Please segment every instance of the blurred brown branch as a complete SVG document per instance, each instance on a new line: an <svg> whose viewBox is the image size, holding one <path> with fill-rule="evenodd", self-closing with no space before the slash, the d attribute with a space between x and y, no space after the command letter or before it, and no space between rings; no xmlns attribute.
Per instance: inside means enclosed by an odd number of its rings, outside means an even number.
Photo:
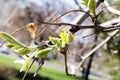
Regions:
<svg viewBox="0 0 120 80"><path fill-rule="evenodd" d="M104 41L103 41L90 51L84 56L81 57L82 59L78 65L77 68L80 68L84 61L97 50L103 46L105 44L115 35L120 31L118 30L113 31Z"/></svg>
<svg viewBox="0 0 120 80"><path fill-rule="evenodd" d="M73 28L69 30L71 31L74 33L80 30L81 29L93 28L103 32L106 31L110 31L118 29L120 29L120 24L116 25L107 26L95 25L78 25L67 23L52 23L41 21L40 22L41 24L45 24L54 25L63 26L61 25L67 26L71 26ZM73 32L73 31L74 31L75 32Z"/></svg>

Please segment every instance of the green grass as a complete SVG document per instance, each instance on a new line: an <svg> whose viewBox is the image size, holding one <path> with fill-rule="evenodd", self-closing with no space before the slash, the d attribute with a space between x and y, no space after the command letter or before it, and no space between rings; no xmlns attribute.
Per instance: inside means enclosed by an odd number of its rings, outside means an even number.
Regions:
<svg viewBox="0 0 120 80"><path fill-rule="evenodd" d="M120 80L120 63L119 58L118 60L116 56L112 56L111 60L110 57L109 59L107 55L106 54L106 58L103 63L104 65L104 66L108 67L109 71L107 72L112 76L112 80Z"/></svg>
<svg viewBox="0 0 120 80"><path fill-rule="evenodd" d="M44 77L48 77L53 80L75 80L78 78L67 76L65 76L67 75L63 72L56 70L44 67L41 67L43 68L39 71L39 75L43 76ZM20 64L16 64L14 63L14 59L12 59L0 56L0 64L3 64L4 65L10 68L11 68L15 69L19 71L21 66ZM34 73L36 69L36 68L35 64L30 71L30 72ZM16 78L15 80L17 80ZM0 65L0 66L1 66L2 65Z"/></svg>
<svg viewBox="0 0 120 80"><path fill-rule="evenodd" d="M111 80L120 80L120 67L118 70L110 71L110 73L113 77L113 79Z"/></svg>

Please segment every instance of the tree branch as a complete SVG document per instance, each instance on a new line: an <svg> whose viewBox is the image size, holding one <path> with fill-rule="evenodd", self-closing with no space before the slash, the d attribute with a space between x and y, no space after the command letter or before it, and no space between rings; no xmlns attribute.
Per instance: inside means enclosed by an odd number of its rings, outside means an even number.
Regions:
<svg viewBox="0 0 120 80"><path fill-rule="evenodd" d="M84 61L92 54L97 50L100 48L106 43L115 35L120 31L118 30L113 31L104 41L103 41L94 48L84 56L80 58L82 58L82 59L80 63L78 64L77 68L79 69Z"/></svg>
<svg viewBox="0 0 120 80"><path fill-rule="evenodd" d="M71 10L59 16L55 19L50 22L53 23L55 22L62 17L72 12L82 12L91 17L92 19L92 16L87 12L83 10ZM41 30L43 31L39 31L41 32L37 35L35 39L39 38L37 37L39 36L51 25L47 25L44 29Z"/></svg>
<svg viewBox="0 0 120 80"><path fill-rule="evenodd" d="M74 0L75 4L77 5L80 10L82 10L82 9L77 0Z"/></svg>
<svg viewBox="0 0 120 80"><path fill-rule="evenodd" d="M41 24L57 25L60 26L64 25L73 27L69 30L73 33L74 33L80 30L81 29L93 28L103 32L110 31L118 29L120 29L120 24L108 26L96 25L79 25L67 23L52 23L41 21L40 20Z"/></svg>
<svg viewBox="0 0 120 80"><path fill-rule="evenodd" d="M78 16L77 17L74 21L73 24L79 24L83 23L88 16L87 14L83 13L82 13ZM98 0L96 6L97 7L103 2L105 1L103 0ZM84 10L87 12L89 12L89 9Z"/></svg>
<svg viewBox="0 0 120 80"><path fill-rule="evenodd" d="M110 5L107 1L107 0L104 1L105 6L107 6L108 12L109 10L112 14L113 13L117 15L120 15L120 11L115 9L111 7L110 6Z"/></svg>
<svg viewBox="0 0 120 80"><path fill-rule="evenodd" d="M106 28L103 30L104 32L109 31L117 30L120 29L120 22L119 24L111 26L111 27Z"/></svg>

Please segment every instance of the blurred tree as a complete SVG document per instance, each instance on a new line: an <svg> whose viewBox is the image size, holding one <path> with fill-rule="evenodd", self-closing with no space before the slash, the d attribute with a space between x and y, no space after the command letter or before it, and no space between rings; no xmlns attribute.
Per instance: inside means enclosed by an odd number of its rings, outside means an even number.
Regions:
<svg viewBox="0 0 120 80"><path fill-rule="evenodd" d="M84 56L87 55L88 52L95 47L97 42L101 42L103 37L104 37L104 39L108 36L107 34L103 35L102 29L94 31L93 29L84 29L84 27L81 27L85 30L80 30L82 29L78 27L78 25L84 24L84 25L88 24L93 25L94 29L97 29L97 26L100 25L99 28L105 21L109 20L111 20L114 18L118 18L120 15L116 15L115 13L110 13L107 9L108 7L112 7L110 6L105 6L103 9L105 10L99 18L97 17L100 10L96 11L96 7L98 7L98 2L100 5L100 3L104 1L105 0L98 0L97 5L95 1L96 0L85 0L87 1L87 5L86 6L90 8L84 11L87 11L85 12L81 10L81 11L85 13L89 11L90 11L90 13L84 14L82 13L73 21L74 17L78 15L78 13L68 16L57 21L55 22L67 22L67 20L70 24L72 21L74 25L75 24L78 24L76 29L76 26L72 25L73 28L69 30L73 33L75 33L74 36L75 38L72 44L70 44L70 53L73 53L71 54L65 55L64 49L68 49L66 48L66 44L64 44L64 47L60 48L61 50L62 48L61 53L67 57L68 57L68 63L72 61L73 65L79 62L81 62L82 57L80 56ZM9 26L14 25L18 27L19 26L23 26L29 23L33 22L40 26L40 28L37 32L38 35L42 29L43 30L46 26L48 24L52 26L49 29L57 32L57 31L60 32L60 29L56 28L52 28L56 25L59 26L61 26L61 24L54 24L55 23L50 21L54 20L53 17L57 17L58 15L71 9L76 9L76 6L75 8L71 8L75 6L67 6L70 5L66 2L59 1L53 0L50 1L46 0L42 0L42 1L38 3L23 1L13 3L11 4L15 4L16 8L15 9L13 5L13 10L9 12L12 13L12 15L10 17L8 13L9 18L8 18L7 22L4 22L4 25L8 27ZM116 51L120 57L120 44L119 46L120 40L120 35L119 33L116 35L107 43L108 49L112 53ZM84 63L82 67L83 67L83 78L84 80L88 80L88 75L89 75L92 64L93 59L96 52L95 51L89 55L91 57L85 62L83 61ZM25 43L31 39L30 35L26 29L25 29L21 32L20 36L19 33L15 35L18 36L16 37L21 36L20 39L23 39L22 42ZM45 30L40 37L39 40L40 43L45 40L46 40L50 39L47 37L51 35L51 32L48 31L50 30ZM44 46L50 47L48 51L46 52L46 49L43 51L42 50L38 53L44 54L40 52L42 51L43 52L45 51L46 53L45 54L47 54L52 50L50 46L51 45L50 43ZM89 35L94 32L96 33L95 36L88 36L84 38L80 38L86 36L88 33ZM115 22L110 24L111 25L114 27L114 26L119 25L119 22ZM44 24L40 21L45 21L50 22L52 23L46 23ZM61 42L62 40L62 39L58 37L58 42ZM119 5L116 5L115 8L119 10ZM11 47L11 44L10 47L10 48L15 47L14 49L21 50L19 49L18 49L14 46ZM117 4L120 2L118 1L114 3L112 4ZM18 5L16 4L20 4L20 2L25 5ZM89 2L90 1L94 1L94 4L91 2ZM89 17L87 20L88 14L89 14L90 19ZM112 3L112 0L110 0L108 1ZM87 22L83 23L85 19L86 21ZM103 36L100 38L101 33ZM12 31L14 29L10 27ZM42 64L44 63L41 60ZM79 72L79 68L77 71ZM89 5L88 6L88 1L89 3ZM44 3L44 4L42 3L43 1ZM73 3L71 2L70 2L71 4ZM54 46L51 47L54 48ZM9 24L11 25L6 25ZM23 35L26 34L28 35ZM28 38L25 37L27 36ZM94 44L92 43L95 42ZM51 43L54 44L56 43ZM42 58L43 59L44 55ZM70 67L72 66L67 66ZM54 1L54 5L53 3ZM94 5L94 9L93 8ZM13 13L11 12L15 12ZM53 26L51 25L55 25ZM8 30L7 28L6 30ZM63 50L63 54L62 52ZM77 56L77 60L76 58ZM39 43L38 44L39 46ZM41 58L41 55L40 56Z"/></svg>

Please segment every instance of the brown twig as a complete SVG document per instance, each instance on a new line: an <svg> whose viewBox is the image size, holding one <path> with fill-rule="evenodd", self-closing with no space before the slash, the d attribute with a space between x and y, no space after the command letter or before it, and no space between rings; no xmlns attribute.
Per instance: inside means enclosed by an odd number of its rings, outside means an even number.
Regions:
<svg viewBox="0 0 120 80"><path fill-rule="evenodd" d="M87 38L85 37L91 36L95 34L95 32L92 33L84 36L81 38Z"/></svg>
<svg viewBox="0 0 120 80"><path fill-rule="evenodd" d="M115 35L120 31L118 30L113 31L104 41L103 41L90 51L89 51L85 56L81 57L82 59L78 65L77 68L79 69L84 61L92 54L97 50L100 48L106 43Z"/></svg>
<svg viewBox="0 0 120 80"><path fill-rule="evenodd" d="M115 30L120 29L120 23L116 24L118 25L113 25L109 27L104 28L103 30L104 32L108 31L112 31Z"/></svg>
<svg viewBox="0 0 120 80"><path fill-rule="evenodd" d="M39 21L43 24L56 25L60 25L58 26L64 25L71 26L73 28L69 30L72 31L74 31L74 33L81 29L93 28L103 32L108 31L117 30L115 29L120 29L120 24L116 25L107 26L97 25L78 25L67 23L48 23L50 22ZM76 29L76 27L77 27L77 28Z"/></svg>
<svg viewBox="0 0 120 80"><path fill-rule="evenodd" d="M82 9L77 0L74 0L75 4L77 5L80 10L82 10Z"/></svg>
<svg viewBox="0 0 120 80"><path fill-rule="evenodd" d="M83 12L90 16L91 17L92 17L89 13L82 10L73 10L69 11L59 16L55 19L50 22L53 23L57 21L59 19L65 15L70 13L73 12ZM46 26L45 28L40 31L40 32L36 37L37 40L38 36L40 36L49 26L50 25Z"/></svg>
<svg viewBox="0 0 120 80"><path fill-rule="evenodd" d="M45 59L43 58L42 57L41 61L40 61L37 69L33 76L34 78L38 73L38 72L44 63Z"/></svg>
<svg viewBox="0 0 120 80"><path fill-rule="evenodd" d="M74 74L70 74L68 70L67 59L67 53L68 49L68 45L67 43L63 49L61 49L61 53L65 56L64 57L65 69L66 75L71 76L75 76L78 77Z"/></svg>
<svg viewBox="0 0 120 80"><path fill-rule="evenodd" d="M35 60L34 58L32 62L30 65L27 69L22 79L23 80L25 80L25 78L28 72L32 66Z"/></svg>
<svg viewBox="0 0 120 80"><path fill-rule="evenodd" d="M112 25L108 27L109 26L96 25L88 25L82 26L84 25L78 25L67 23L50 23L42 21L40 22L43 24L56 25L60 25L58 26L64 25L71 26L73 28L69 30L73 32L74 30L74 33L81 29L93 28L103 32L108 31L117 30L115 29L120 29L120 25Z"/></svg>
<svg viewBox="0 0 120 80"><path fill-rule="evenodd" d="M56 25L60 26L65 25L65 26L78 27L80 29L92 28L96 28L96 26L92 25L83 25L85 26L73 24L67 23L52 23L41 21L42 25L43 24ZM100 27L100 26L99 25L99 27Z"/></svg>

